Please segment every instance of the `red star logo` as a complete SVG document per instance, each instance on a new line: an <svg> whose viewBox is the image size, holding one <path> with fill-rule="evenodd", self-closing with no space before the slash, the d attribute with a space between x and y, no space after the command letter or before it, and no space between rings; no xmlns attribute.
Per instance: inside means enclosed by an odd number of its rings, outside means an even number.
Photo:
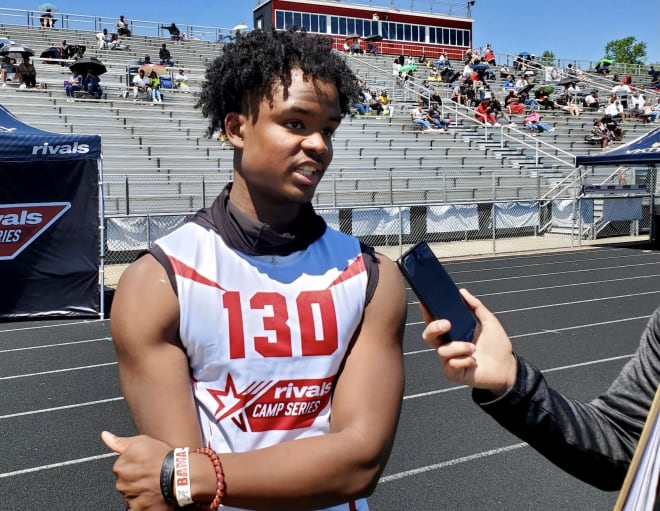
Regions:
<svg viewBox="0 0 660 511"><path fill-rule="evenodd" d="M218 403L218 407L214 414L218 422L220 422L225 418L230 416L242 409L245 397L245 394L237 392L231 375L228 375L224 391L208 389L208 391Z"/></svg>

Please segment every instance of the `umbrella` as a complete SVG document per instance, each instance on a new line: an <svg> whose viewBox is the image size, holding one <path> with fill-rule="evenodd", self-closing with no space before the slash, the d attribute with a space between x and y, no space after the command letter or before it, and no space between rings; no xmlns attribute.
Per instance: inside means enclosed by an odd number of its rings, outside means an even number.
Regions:
<svg viewBox="0 0 660 511"><path fill-rule="evenodd" d="M568 77L564 78L558 82L557 83L558 86L567 86L571 84L577 83L579 80L574 77Z"/></svg>
<svg viewBox="0 0 660 511"><path fill-rule="evenodd" d="M603 65L601 64L609 65L613 64L613 60L607 57L602 59L596 64L599 65Z"/></svg>
<svg viewBox="0 0 660 511"><path fill-rule="evenodd" d="M163 65L155 64L142 64L138 69L144 70L146 76L148 77L154 70L158 76L162 75L167 74L167 69Z"/></svg>
<svg viewBox="0 0 660 511"><path fill-rule="evenodd" d="M529 84L525 86L518 91L516 92L519 94L521 94L529 92L534 86L534 84Z"/></svg>
<svg viewBox="0 0 660 511"><path fill-rule="evenodd" d="M352 33L345 36L346 41L347 40L354 39L359 39L361 36L358 34L356 33Z"/></svg>
<svg viewBox="0 0 660 511"><path fill-rule="evenodd" d="M520 52L518 55L522 57L529 57L531 54L529 52L523 51L524 52Z"/></svg>
<svg viewBox="0 0 660 511"><path fill-rule="evenodd" d="M471 66L473 70L477 71L481 70L485 70L489 69L490 66L485 64L476 64Z"/></svg>
<svg viewBox="0 0 660 511"><path fill-rule="evenodd" d="M60 51L59 47L52 46L41 52L40 57L44 59L61 59ZM43 63L48 64L56 64L59 62L52 60L44 60Z"/></svg>
<svg viewBox="0 0 660 511"><path fill-rule="evenodd" d="M411 71L416 71L417 67L417 66L413 64L410 64L402 66L399 68L399 72L404 73Z"/></svg>
<svg viewBox="0 0 660 511"><path fill-rule="evenodd" d="M373 34L365 37L363 39L368 42L377 42L382 41L383 37L381 35L377 34Z"/></svg>
<svg viewBox="0 0 660 511"><path fill-rule="evenodd" d="M14 42L9 39L8 38L0 37L0 48L14 44L12 43Z"/></svg>
<svg viewBox="0 0 660 511"><path fill-rule="evenodd" d="M246 30L248 29L248 25L247 24L243 22L231 28L232 31L237 31Z"/></svg>
<svg viewBox="0 0 660 511"><path fill-rule="evenodd" d="M38 6L39 11L43 11L43 12L47 11L56 12L57 10L57 6L49 2L47 2L42 4Z"/></svg>
<svg viewBox="0 0 660 511"><path fill-rule="evenodd" d="M75 73L83 74L87 72L87 71L91 71L94 75L98 76L107 72L107 68L100 60L95 57L84 57L79 59L69 66L70 70Z"/></svg>
<svg viewBox="0 0 660 511"><path fill-rule="evenodd" d="M34 51L30 48L26 46L19 44L11 44L0 48L0 55L16 54L20 54L22 56L34 56Z"/></svg>

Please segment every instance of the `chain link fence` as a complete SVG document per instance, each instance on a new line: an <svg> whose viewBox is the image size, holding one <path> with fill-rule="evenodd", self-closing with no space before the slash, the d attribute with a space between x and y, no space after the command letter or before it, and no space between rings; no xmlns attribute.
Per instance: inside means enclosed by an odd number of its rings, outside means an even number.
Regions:
<svg viewBox="0 0 660 511"><path fill-rule="evenodd" d="M536 173L523 180L520 173L513 175L509 172L491 173L477 181L471 173L446 171L440 176L391 174L386 178L375 179L373 175L325 180L315 196L315 208L331 227L357 237L395 260L411 244L424 240L431 244L439 257L453 258L512 252L572 248L597 240L647 236L652 231L653 197L644 186L581 186L579 193L551 199L540 198L540 176ZM104 181L105 219L105 260L104 285L114 287L125 267L159 238L181 225L198 209L209 206L231 177L222 173L209 176L111 176ZM516 177L509 186L502 185L511 177Z"/></svg>

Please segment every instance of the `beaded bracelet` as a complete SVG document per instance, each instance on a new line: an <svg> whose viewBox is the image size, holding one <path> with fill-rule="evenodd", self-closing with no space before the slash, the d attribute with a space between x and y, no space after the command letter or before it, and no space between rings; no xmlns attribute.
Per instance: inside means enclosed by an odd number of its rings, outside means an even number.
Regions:
<svg viewBox="0 0 660 511"><path fill-rule="evenodd" d="M223 465L214 450L204 447L206 448L198 448L194 450L194 453L203 454L209 457L215 471L216 477L216 493L214 498L208 506L200 506L201 509L206 509L210 511L215 511L222 505L222 501L224 497L226 485L225 485Z"/></svg>
<svg viewBox="0 0 660 511"><path fill-rule="evenodd" d="M177 501L174 495L172 486L174 474L174 450L170 450L166 455L163 461L160 474L160 488L162 496L167 503L176 505Z"/></svg>

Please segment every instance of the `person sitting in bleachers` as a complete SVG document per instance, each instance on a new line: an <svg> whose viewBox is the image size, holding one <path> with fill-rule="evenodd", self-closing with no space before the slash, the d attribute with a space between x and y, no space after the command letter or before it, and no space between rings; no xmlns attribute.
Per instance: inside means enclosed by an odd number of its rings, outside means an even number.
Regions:
<svg viewBox="0 0 660 511"><path fill-rule="evenodd" d="M92 97L97 98L101 98L103 94L103 89L100 83L100 79L92 70L88 70L86 75L83 80L83 89Z"/></svg>
<svg viewBox="0 0 660 511"><path fill-rule="evenodd" d="M520 98L516 95L515 90L509 89L508 93L504 100L504 105L508 111L509 115L522 115L524 112L525 106L521 103Z"/></svg>
<svg viewBox="0 0 660 511"><path fill-rule="evenodd" d="M584 107L593 110L598 110L599 106L598 93L597 88L588 92L583 98L583 103Z"/></svg>
<svg viewBox="0 0 660 511"><path fill-rule="evenodd" d="M377 99L383 109L383 114L388 116L391 112L391 100L388 94L388 90L382 90L379 95Z"/></svg>
<svg viewBox="0 0 660 511"><path fill-rule="evenodd" d="M432 102L426 114L426 119L434 125L438 129L443 132L447 130L451 121L448 117L443 119L438 103Z"/></svg>
<svg viewBox="0 0 660 511"><path fill-rule="evenodd" d="M533 112L528 114L524 119L525 128L533 132L532 135L534 136L539 133L546 132L551 133L555 131L555 127L551 127L546 123L541 121L541 116L537 112Z"/></svg>
<svg viewBox="0 0 660 511"><path fill-rule="evenodd" d="M131 32L129 28L128 29L129 25L128 21L124 18L124 15L120 15L119 19L116 24L116 30L119 36L124 36L129 37L131 36Z"/></svg>
<svg viewBox="0 0 660 511"><path fill-rule="evenodd" d="M170 51L167 48L165 43L163 43L159 51L160 64L170 67L174 66L174 60L172 59Z"/></svg>
<svg viewBox="0 0 660 511"><path fill-rule="evenodd" d="M424 110L422 102L419 102L417 106L411 110L411 118L413 125L422 127L424 131L428 131L432 130L431 124L427 118L426 113Z"/></svg>
<svg viewBox="0 0 660 511"><path fill-rule="evenodd" d="M149 86L151 90L152 100L153 103L162 103L162 96L160 90L161 86L160 79L156 71L151 71L150 76L149 74L148 80Z"/></svg>
<svg viewBox="0 0 660 511"><path fill-rule="evenodd" d="M600 119L594 119L593 124L591 131L589 135L585 137L585 141L592 143L596 143L600 145L604 149L608 147L611 136L604 122Z"/></svg>
<svg viewBox="0 0 660 511"><path fill-rule="evenodd" d="M479 121L487 125L500 126L493 112L490 101L490 98L486 98L480 102L476 109L475 118Z"/></svg>
<svg viewBox="0 0 660 511"><path fill-rule="evenodd" d="M7 55L5 55L0 63L0 78L2 82L2 86L3 88L7 86L6 82L11 81L14 79L16 72L16 67L11 58Z"/></svg>
<svg viewBox="0 0 660 511"><path fill-rule="evenodd" d="M41 14L40 18L40 23L41 27L48 28L52 28L55 26L56 20L52 15L52 8L48 8Z"/></svg>
<svg viewBox="0 0 660 511"><path fill-rule="evenodd" d="M174 77L174 82L177 88L183 91L187 91L189 87L187 81L188 83L188 77L185 73L185 69L179 69L177 73Z"/></svg>
<svg viewBox="0 0 660 511"><path fill-rule="evenodd" d="M18 67L16 73L17 78L20 84L20 88L32 88L36 87L36 70L34 66L30 61L29 55L28 57L27 55L23 57L23 61Z"/></svg>
<svg viewBox="0 0 660 511"><path fill-rule="evenodd" d="M180 29L176 26L174 22L172 22L170 26L162 26L160 27L166 30L170 33L170 39L173 41L180 41L181 39L181 33Z"/></svg>
<svg viewBox="0 0 660 511"><path fill-rule="evenodd" d="M148 79L146 78L144 69L139 69L137 74L133 77L132 81L133 89L133 99L135 103L140 95L140 93L147 94L147 99L151 101L151 90L149 86Z"/></svg>
<svg viewBox="0 0 660 511"><path fill-rule="evenodd" d="M625 121L626 115L625 110L620 100L618 98L609 102L605 108L604 114L614 119L618 119L621 123Z"/></svg>
<svg viewBox="0 0 660 511"><path fill-rule="evenodd" d="M624 136L625 132L619 125L616 120L607 115L605 115L601 120L610 134L610 141L623 141Z"/></svg>
<svg viewBox="0 0 660 511"><path fill-rule="evenodd" d="M74 98L76 91L82 90L83 86L82 84L83 80L83 75L80 73L75 73L75 71L66 83L65 81L65 93L68 98Z"/></svg>

